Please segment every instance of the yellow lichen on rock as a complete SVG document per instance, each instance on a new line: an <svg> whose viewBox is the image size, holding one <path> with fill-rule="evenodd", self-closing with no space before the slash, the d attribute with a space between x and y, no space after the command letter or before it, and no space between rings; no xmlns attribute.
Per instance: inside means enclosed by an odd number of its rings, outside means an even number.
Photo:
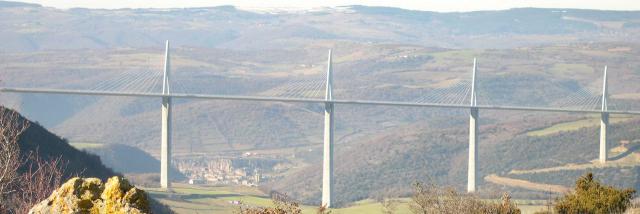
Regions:
<svg viewBox="0 0 640 214"><path fill-rule="evenodd" d="M107 182L101 196L102 199L105 203L105 208L108 213L127 213L136 212L136 210L144 212L148 212L149 208L145 192L134 187L126 180L119 177L111 177Z"/></svg>
<svg viewBox="0 0 640 214"><path fill-rule="evenodd" d="M132 188L127 191L127 192L123 198L127 203L141 210L150 210L149 203L143 190L141 190L136 188Z"/></svg>
<svg viewBox="0 0 640 214"><path fill-rule="evenodd" d="M132 186L126 179L117 176L109 178L107 182L103 184L100 179L94 178L80 178L76 177L69 180L51 194L52 195L35 206L28 212L35 214L62 213L88 213L95 214L118 213L150 213L148 200L145 192Z"/></svg>

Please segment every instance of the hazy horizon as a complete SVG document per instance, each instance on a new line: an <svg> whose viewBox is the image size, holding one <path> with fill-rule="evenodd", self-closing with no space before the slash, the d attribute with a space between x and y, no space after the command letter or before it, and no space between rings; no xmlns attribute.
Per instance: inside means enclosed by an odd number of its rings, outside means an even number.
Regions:
<svg viewBox="0 0 640 214"><path fill-rule="evenodd" d="M548 8L588 9L605 10L634 11L640 10L640 2L632 2L621 0L603 1L589 0L581 1L577 0L563 1L553 1L549 0L537 1L525 1L503 0L485 1L481 2L465 0L456 0L444 2L436 1L414 2L399 2L384 0L367 1L357 0L331 0L319 2L306 2L302 3L298 1L284 0L271 1L267 2L218 0L210 1L191 1L186 3L181 1L162 0L158 1L149 0L133 1L117 0L109 1L87 0L83 1L75 0L20 0L17 2L33 3L40 4L44 6L64 9L75 8L110 9L133 8L178 8L201 7L209 7L229 5L246 9L272 9L299 10L324 7L332 7L352 5L378 6L393 7L414 10L444 12L461 12L491 10L500 10L525 7Z"/></svg>

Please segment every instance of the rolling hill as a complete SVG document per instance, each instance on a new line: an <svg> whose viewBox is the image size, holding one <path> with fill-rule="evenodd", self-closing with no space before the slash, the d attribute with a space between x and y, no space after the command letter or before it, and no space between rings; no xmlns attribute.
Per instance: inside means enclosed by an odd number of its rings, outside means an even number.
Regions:
<svg viewBox="0 0 640 214"><path fill-rule="evenodd" d="M65 10L3 1L0 16L5 22L0 23L0 38L6 42L0 45L4 51L24 51L66 49L106 49L120 47L141 47L160 46L166 38L181 46L234 49L278 49L284 45L291 47L302 47L307 43L314 43L331 40L343 40L363 42L414 44L452 48L486 48L526 46L564 42L615 41L638 41L625 35L639 32L636 26L640 21L640 13L634 12L564 9L519 8L510 10L442 13L382 7L371 7L356 5L303 11L272 13L245 10L229 6L204 8L92 10L79 8Z"/></svg>
<svg viewBox="0 0 640 214"><path fill-rule="evenodd" d="M177 93L196 93L292 97L289 92L302 92L321 98L327 50L333 48L335 80L334 97L348 99L439 102L465 104L469 101L463 90L469 83L473 58L478 57L478 103L489 105L579 107L598 109L603 66L609 65L610 109L623 110L640 109L640 90L634 83L640 81L640 46L636 36L640 29L640 12L523 8L499 11L440 13L379 7L349 6L312 11L261 13L228 6L211 8L94 10L78 8L65 10L4 2L0 8L0 56L1 86L76 89L96 89L159 92L162 67L163 42L168 38L172 43L172 85ZM336 118L337 198L343 205L363 199L407 195L411 182L421 180L461 188L466 178L466 143L468 112L457 110L336 105ZM319 164L322 140L322 105L303 104L187 100L176 99L174 109L174 154L181 159L194 154L213 157L240 156L247 151L296 164L280 175L267 179L271 188L288 193L305 202L316 202L319 198ZM597 130L590 124L594 117L588 115L508 111L481 111L480 174L543 182L541 174L512 175L512 170L531 170L586 163L595 157ZM73 143L122 144L140 149L154 157L159 155L159 99L135 98L0 94L1 103L16 109ZM542 192L480 181L480 195L509 190L519 197L544 198ZM612 134L615 147L620 140L636 140L636 118L618 122ZM625 169L595 169L622 174L614 182L632 185L635 168ZM560 177L550 183L564 186L578 171L564 174L553 171L546 174ZM306 84L319 84L317 88L298 87ZM439 96L449 92L456 96Z"/></svg>
<svg viewBox="0 0 640 214"><path fill-rule="evenodd" d="M500 182L491 182L483 180L496 175L544 184L559 185L568 189L573 187L575 179L587 172L593 172L601 178L604 183L627 188L640 188L637 178L640 166L640 161L637 157L637 143L640 138L638 131L640 120L636 119L611 126L614 131L610 135L610 148L620 147L629 149L611 149L611 162L604 166L592 163L598 158L597 130L594 123L590 127L543 136L532 137L521 134L511 139L501 140L485 135L480 142L479 153L479 176L480 194L488 198L497 198L502 191L508 191L517 198L545 199L546 192L554 188L544 189ZM451 186L461 191L465 188L466 181L467 145L467 131L463 129L449 130L410 126L399 128L380 137L362 139L347 146L339 147L335 155L335 199L340 206L345 206L352 202L370 198L379 199L387 197L408 197L411 193L411 184L415 182L431 183L444 186ZM319 204L321 189L321 162L273 183L268 187L288 194L309 204ZM549 168L555 170L544 170L545 167L555 167L559 163L568 164L563 168ZM635 142L625 147L620 142ZM489 129L482 133L492 133ZM491 142L497 140L503 142Z"/></svg>

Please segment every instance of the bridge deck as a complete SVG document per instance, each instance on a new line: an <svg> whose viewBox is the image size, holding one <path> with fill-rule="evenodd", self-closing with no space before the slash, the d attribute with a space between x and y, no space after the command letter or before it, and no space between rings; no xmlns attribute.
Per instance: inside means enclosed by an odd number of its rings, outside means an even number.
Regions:
<svg viewBox="0 0 640 214"><path fill-rule="evenodd" d="M592 110L564 108L542 107L503 106L497 105L478 105L474 106L454 104L422 103L408 102L381 101L367 100L345 100L335 99L328 101L324 99L290 98L229 95L197 94L183 94L179 93L166 95L161 93L116 92L102 91L76 90L54 89L30 88L0 88L0 92L11 93L30 93L53 94L83 95L104 96L148 97L166 97L196 99L227 100L254 101L297 102L298 103L326 103L343 104L366 105L398 106L413 107L451 108L469 109L473 108L495 110L512 110L533 111L556 112L585 113L599 113L606 112L612 114L617 114L640 115L640 111L600 110Z"/></svg>

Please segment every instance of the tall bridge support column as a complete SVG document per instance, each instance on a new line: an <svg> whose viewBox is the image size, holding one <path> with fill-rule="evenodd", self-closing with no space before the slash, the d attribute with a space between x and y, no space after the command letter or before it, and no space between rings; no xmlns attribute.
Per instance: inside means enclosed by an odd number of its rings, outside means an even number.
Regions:
<svg viewBox="0 0 640 214"><path fill-rule="evenodd" d="M602 104L601 111L600 131L599 154L599 163L606 163L607 159L608 159L607 154L608 150L607 141L607 129L609 124L608 101L607 73L607 65L604 69L603 84Z"/></svg>
<svg viewBox="0 0 640 214"><path fill-rule="evenodd" d="M467 192L471 193L476 191L476 164L477 160L478 126L478 115L479 113L478 108L474 107L477 105L476 92L475 88L476 86L476 67L477 69L476 59L474 58L472 75L471 94L470 105L473 107L470 110L469 136L468 177Z"/></svg>
<svg viewBox="0 0 640 214"><path fill-rule="evenodd" d="M166 190L171 187L169 171L171 164L171 154L172 134L171 130L172 126L171 121L171 97L167 96L162 97L162 108L161 115L162 119L161 132L161 161L161 169L160 178L161 188ZM166 42L165 63L163 79L163 95L170 95L169 80L170 63L169 58L169 41Z"/></svg>
<svg viewBox="0 0 640 214"><path fill-rule="evenodd" d="M606 163L607 159L608 159L607 152L608 151L607 144L607 130L609 123L609 113L603 112L602 114L601 112L600 130L600 134L599 155L599 162L602 163Z"/></svg>
<svg viewBox="0 0 640 214"><path fill-rule="evenodd" d="M331 207L332 198L333 190L333 152L334 130L334 104L330 102L326 102L325 105L324 130L323 160L323 172L322 195L322 206ZM327 71L326 88L325 101L332 101L332 59L331 61L332 54L330 49L328 57Z"/></svg>
<svg viewBox="0 0 640 214"><path fill-rule="evenodd" d="M478 109L473 107L470 111L469 137L469 152L468 173L468 177L467 192L471 193L476 191L476 176L477 148L478 126L477 120L478 118Z"/></svg>

